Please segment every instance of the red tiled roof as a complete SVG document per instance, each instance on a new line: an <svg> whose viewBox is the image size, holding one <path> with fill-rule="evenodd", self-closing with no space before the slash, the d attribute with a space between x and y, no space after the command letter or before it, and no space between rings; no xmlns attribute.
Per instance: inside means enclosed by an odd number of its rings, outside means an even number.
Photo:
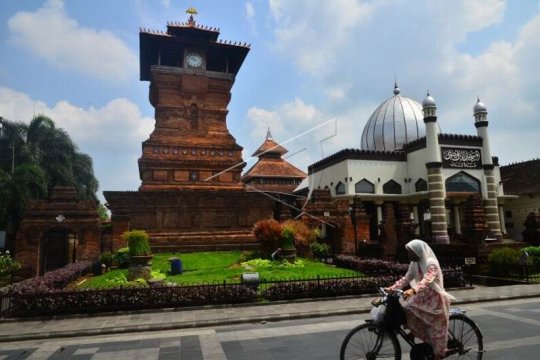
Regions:
<svg viewBox="0 0 540 360"><path fill-rule="evenodd" d="M308 175L302 171L291 164L280 158L260 158L256 164L246 172L242 178L244 181L254 177L265 177L274 178L278 177L285 178L304 178Z"/></svg>
<svg viewBox="0 0 540 360"><path fill-rule="evenodd" d="M531 160L512 164L500 167L501 180L503 183L505 194L510 195L540 194L540 159Z"/></svg>
<svg viewBox="0 0 540 360"><path fill-rule="evenodd" d="M277 143L271 139L267 138L264 142L252 155L253 156L262 156L260 157L267 155L278 154L281 156L287 153L288 151Z"/></svg>

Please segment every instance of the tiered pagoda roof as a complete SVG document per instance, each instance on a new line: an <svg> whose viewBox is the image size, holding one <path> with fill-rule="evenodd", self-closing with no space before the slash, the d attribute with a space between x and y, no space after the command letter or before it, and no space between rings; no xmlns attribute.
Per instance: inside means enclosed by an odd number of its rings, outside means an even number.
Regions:
<svg viewBox="0 0 540 360"><path fill-rule="evenodd" d="M269 192L292 193L295 189L307 175L307 174L282 158L288 151L273 140L269 130L266 137L262 145L254 152L252 156L258 156L259 158L256 164L252 167L243 175L242 180L247 185L247 191L251 190Z"/></svg>

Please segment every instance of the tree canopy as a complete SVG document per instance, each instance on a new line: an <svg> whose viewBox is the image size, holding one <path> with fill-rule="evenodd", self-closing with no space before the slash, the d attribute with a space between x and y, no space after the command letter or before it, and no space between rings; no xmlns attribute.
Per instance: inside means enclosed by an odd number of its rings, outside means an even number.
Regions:
<svg viewBox="0 0 540 360"><path fill-rule="evenodd" d="M40 115L35 117L27 124L20 122L13 122L0 118L2 128L0 132L0 229L5 228L8 235L14 234L28 203L32 199L45 199L54 186L75 186L79 200L88 199L98 202L96 193L98 189L98 182L94 175L92 158L86 154L80 153L77 146L65 130L56 127L54 121L46 116Z"/></svg>

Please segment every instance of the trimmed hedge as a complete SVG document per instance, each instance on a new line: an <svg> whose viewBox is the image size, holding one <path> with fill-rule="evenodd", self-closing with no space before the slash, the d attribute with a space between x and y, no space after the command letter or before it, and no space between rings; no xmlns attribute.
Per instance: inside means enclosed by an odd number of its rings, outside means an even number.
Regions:
<svg viewBox="0 0 540 360"><path fill-rule="evenodd" d="M257 298L256 292L247 286L237 285L217 286L199 286L189 287L171 286L144 288L123 288L104 290L93 290L69 291L53 290L38 294L25 294L12 298L12 308L9 315L16 316L52 315L73 313L115 311L126 309L132 310L141 309L177 307L255 302Z"/></svg>
<svg viewBox="0 0 540 360"><path fill-rule="evenodd" d="M375 259L365 259L354 256L346 255L337 255L335 259L335 264L338 266L360 271L369 276L375 276L379 277L384 276L396 277L399 278L405 275L408 269L409 264L396 263L388 261ZM466 282L464 278L463 269L459 266L446 266L441 269L443 273L445 287L462 287L466 286Z"/></svg>
<svg viewBox="0 0 540 360"><path fill-rule="evenodd" d="M6 291L9 296L17 296L25 294L36 294L47 293L55 289L62 289L68 286L72 282L89 271L93 263L89 261L82 261L70 264L60 269L48 272L43 276L31 278L9 286Z"/></svg>
<svg viewBox="0 0 540 360"><path fill-rule="evenodd" d="M280 300L289 300L302 298L331 297L346 295L373 294L378 287L388 286L394 283L398 279L393 277L381 277L377 278L349 279L342 279L311 281L285 282L275 284L270 286L265 290L261 294L263 298L273 301Z"/></svg>

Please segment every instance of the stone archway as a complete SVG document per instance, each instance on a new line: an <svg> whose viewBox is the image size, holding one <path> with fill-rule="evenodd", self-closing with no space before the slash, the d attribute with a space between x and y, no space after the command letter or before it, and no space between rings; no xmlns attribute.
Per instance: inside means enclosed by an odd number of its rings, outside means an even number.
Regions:
<svg viewBox="0 0 540 360"><path fill-rule="evenodd" d="M40 254L40 274L42 274L62 267L77 260L77 234L67 228L53 228L46 231L42 236L40 244L41 249Z"/></svg>

